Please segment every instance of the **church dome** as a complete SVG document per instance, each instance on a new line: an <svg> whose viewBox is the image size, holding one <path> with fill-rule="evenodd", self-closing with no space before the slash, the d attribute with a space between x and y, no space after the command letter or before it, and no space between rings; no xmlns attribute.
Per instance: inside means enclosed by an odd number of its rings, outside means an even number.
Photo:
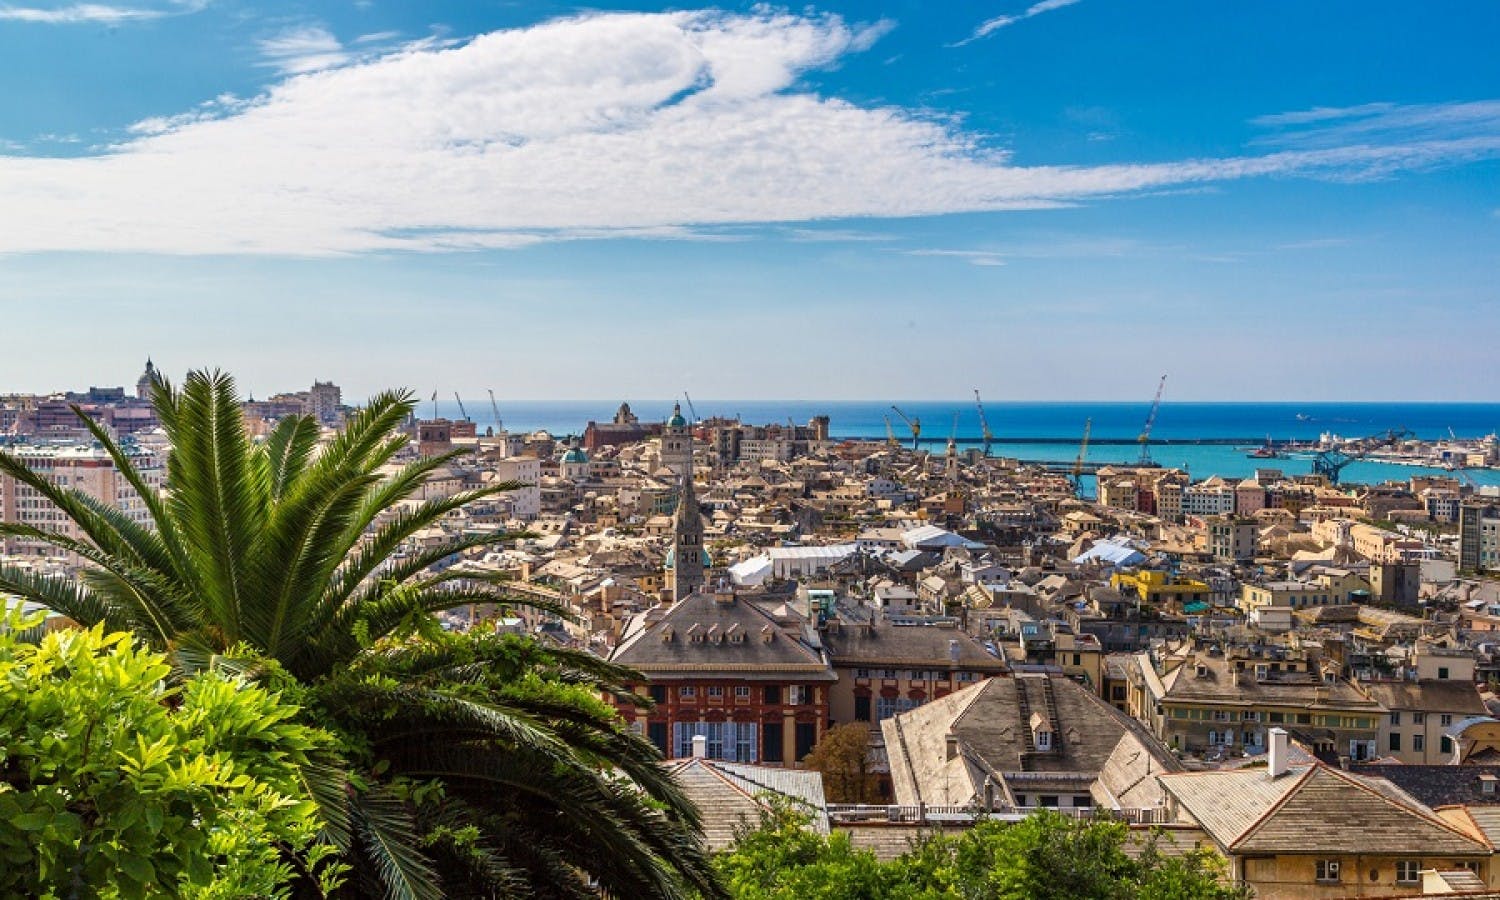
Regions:
<svg viewBox="0 0 1500 900"><path fill-rule="evenodd" d="M580 447L575 445L568 450L563 456L561 462L571 464L585 464L590 461L585 451Z"/></svg>
<svg viewBox="0 0 1500 900"><path fill-rule="evenodd" d="M667 426L673 428L686 428L688 424L681 413L680 404L674 404L673 414L666 423Z"/></svg>

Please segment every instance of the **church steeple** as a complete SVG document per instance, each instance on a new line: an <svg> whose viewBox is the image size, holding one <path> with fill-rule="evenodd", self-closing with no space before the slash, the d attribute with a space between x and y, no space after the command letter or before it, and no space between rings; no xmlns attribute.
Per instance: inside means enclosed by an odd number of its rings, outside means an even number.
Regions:
<svg viewBox="0 0 1500 900"><path fill-rule="evenodd" d="M701 513L695 494L691 467L682 475L680 495L674 518L673 542L668 558L672 600L679 600L701 587L704 582L705 553Z"/></svg>

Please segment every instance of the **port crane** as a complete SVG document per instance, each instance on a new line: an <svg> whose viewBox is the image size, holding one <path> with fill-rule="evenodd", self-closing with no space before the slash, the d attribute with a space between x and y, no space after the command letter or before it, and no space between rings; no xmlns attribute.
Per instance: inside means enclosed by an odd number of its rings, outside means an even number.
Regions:
<svg viewBox="0 0 1500 900"><path fill-rule="evenodd" d="M459 393L455 391L454 396L460 412L465 421L470 421L470 418L461 400Z"/></svg>
<svg viewBox="0 0 1500 900"><path fill-rule="evenodd" d="M683 395L688 407L692 422L696 424L700 421L692 402L690 396L687 391L683 391Z"/></svg>
<svg viewBox="0 0 1500 900"><path fill-rule="evenodd" d="M994 436L989 426L979 391L976 387L974 391L975 401L981 427L983 457L989 457Z"/></svg>
<svg viewBox="0 0 1500 900"><path fill-rule="evenodd" d="M1318 453L1313 460L1313 474L1325 477L1331 485L1337 485L1343 468L1380 448L1395 444L1414 435L1405 428L1396 428L1359 440L1355 450L1347 450L1342 446L1336 446Z"/></svg>
<svg viewBox="0 0 1500 900"><path fill-rule="evenodd" d="M1149 446L1150 435L1158 414L1167 376L1163 374L1159 382L1149 412L1137 440L1140 445L1140 455L1136 465L1145 468L1154 468L1158 465L1151 457Z"/></svg>
<svg viewBox="0 0 1500 900"><path fill-rule="evenodd" d="M920 419L907 416L899 407L892 405L891 409L897 414L910 430L912 435L912 450L918 450L921 431L921 426Z"/></svg>
<svg viewBox="0 0 1500 900"><path fill-rule="evenodd" d="M1074 488L1075 496L1082 496L1082 476L1091 430L1091 418L1087 418L1078 454L1071 469L1070 476Z"/></svg>
<svg viewBox="0 0 1500 900"><path fill-rule="evenodd" d="M899 443L896 439L890 417L887 415L883 417L885 425L887 438L887 445L892 448L898 447Z"/></svg>
<svg viewBox="0 0 1500 900"><path fill-rule="evenodd" d="M503 422L493 389L489 389L488 392L491 406L495 421L496 435L504 434Z"/></svg>

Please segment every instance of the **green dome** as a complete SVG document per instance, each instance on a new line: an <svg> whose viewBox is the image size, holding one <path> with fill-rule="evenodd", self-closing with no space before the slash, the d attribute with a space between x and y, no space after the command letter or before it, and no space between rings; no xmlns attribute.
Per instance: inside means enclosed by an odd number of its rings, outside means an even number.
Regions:
<svg viewBox="0 0 1500 900"><path fill-rule="evenodd" d="M585 464L589 462L589 458L585 452L581 447L574 446L566 452L562 458L562 463L577 464Z"/></svg>
<svg viewBox="0 0 1500 900"><path fill-rule="evenodd" d="M680 404L674 404L673 414L668 420L666 424L668 428L686 428L688 423L682 415L681 412Z"/></svg>

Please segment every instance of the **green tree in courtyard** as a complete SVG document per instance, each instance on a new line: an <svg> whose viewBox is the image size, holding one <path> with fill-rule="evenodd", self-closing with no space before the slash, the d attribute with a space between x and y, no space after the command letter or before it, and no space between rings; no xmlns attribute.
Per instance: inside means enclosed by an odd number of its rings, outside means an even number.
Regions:
<svg viewBox="0 0 1500 900"><path fill-rule="evenodd" d="M39 897L282 897L301 865L302 881L326 891L340 876L333 847L318 843L315 810L301 788L299 765L333 737L293 721L299 711L269 692L219 672L201 674L168 688L166 657L133 645L128 635L95 629L52 632L36 644L21 643L10 630L0 635L0 836L0 895Z"/></svg>
<svg viewBox="0 0 1500 900"><path fill-rule="evenodd" d="M42 541L81 558L87 566L77 583L0 565L0 587L83 623L130 631L167 655L180 675L215 665L237 665L297 699L308 721L337 732L345 746L341 758L311 759L300 769L306 795L317 801L326 839L344 850L350 893L398 898L465 896L575 897L604 892L631 897L719 894L691 805L660 769L652 745L627 730L599 696L627 697L621 686L637 676L587 655L488 633L444 635L429 617L438 610L507 600L499 579L433 567L504 536L455 536L406 555L409 538L469 504L515 487L498 484L437 499L418 499L424 482L456 453L399 465L393 461L408 440L401 430L416 406L408 393L383 393L354 415L335 439L320 447L318 424L306 416L284 418L262 444L250 440L231 378L195 371L179 390L160 381L152 399L171 444L164 496L150 490L124 448L79 413L146 506L156 527L141 527L120 511L40 476L13 455L0 453L0 469L59 507L83 535L2 523L0 533Z"/></svg>

